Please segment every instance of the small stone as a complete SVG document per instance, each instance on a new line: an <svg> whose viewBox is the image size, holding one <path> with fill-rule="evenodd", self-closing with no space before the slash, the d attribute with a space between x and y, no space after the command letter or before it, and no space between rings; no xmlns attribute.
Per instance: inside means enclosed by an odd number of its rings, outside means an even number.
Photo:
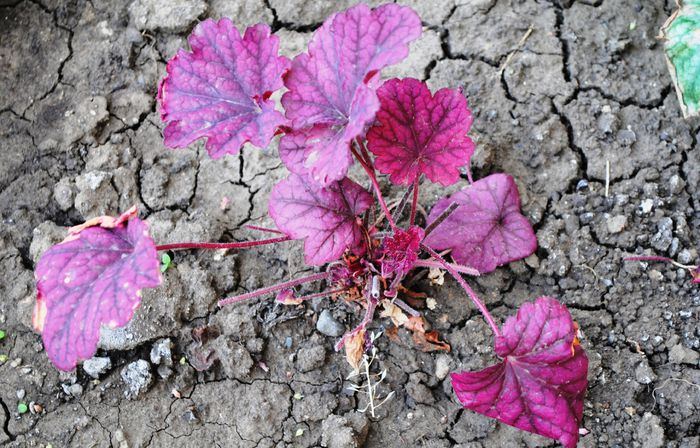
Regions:
<svg viewBox="0 0 700 448"><path fill-rule="evenodd" d="M655 269L650 269L647 274L650 279L655 281L658 282L662 282L664 279L664 275L659 271Z"/></svg>
<svg viewBox="0 0 700 448"><path fill-rule="evenodd" d="M682 364L697 365L700 360L700 353L697 352L680 344L676 344L670 349L669 354L669 362L676 364Z"/></svg>
<svg viewBox="0 0 700 448"><path fill-rule="evenodd" d="M435 375L439 380L443 380L448 374L452 366L452 362L450 357L446 355L442 354L437 357L435 364Z"/></svg>
<svg viewBox="0 0 700 448"><path fill-rule="evenodd" d="M617 215L612 217L607 220L607 229L609 233L614 234L620 233L625 227L627 223L627 217L623 215Z"/></svg>
<svg viewBox="0 0 700 448"><path fill-rule="evenodd" d="M674 175L670 178L669 183L669 189L671 194L677 194L681 193L685 186L685 182L681 177L677 175Z"/></svg>
<svg viewBox="0 0 700 448"><path fill-rule="evenodd" d="M173 363L172 358L172 341L168 338L164 338L159 340L154 343L150 352L150 359L153 364L157 365L172 366Z"/></svg>
<svg viewBox="0 0 700 448"><path fill-rule="evenodd" d="M111 359L108 357L93 357L83 362L82 367L86 374L95 379L98 379L102 375L108 371L112 366Z"/></svg>
<svg viewBox="0 0 700 448"><path fill-rule="evenodd" d="M678 261L683 264L688 264L692 261L692 256L689 250L688 249L684 249L679 252L678 257Z"/></svg>
<svg viewBox="0 0 700 448"><path fill-rule="evenodd" d="M594 214L591 212L586 212L582 214L581 214L579 218L582 225L586 225L592 222L594 218Z"/></svg>
<svg viewBox="0 0 700 448"><path fill-rule="evenodd" d="M73 205L76 192L76 188L73 182L68 178L64 177L54 186L53 193L53 197L61 210L66 211L70 209Z"/></svg>
<svg viewBox="0 0 700 448"><path fill-rule="evenodd" d="M153 381L149 363L144 360L138 360L127 365L121 372L121 376L126 386L124 394L126 398L131 399L146 391Z"/></svg>
<svg viewBox="0 0 700 448"><path fill-rule="evenodd" d="M656 374L653 371L646 360L641 361L635 369L635 377L637 382L641 384L649 384L656 380L657 378Z"/></svg>
<svg viewBox="0 0 700 448"><path fill-rule="evenodd" d="M653 208L654 204L654 203L653 199L645 199L641 202L640 207L642 213L646 214L650 213Z"/></svg>
<svg viewBox="0 0 700 448"><path fill-rule="evenodd" d="M157 371L158 375L162 378L164 379L168 379L173 373L173 369L169 366L163 365L159 366L158 365Z"/></svg>
<svg viewBox="0 0 700 448"><path fill-rule="evenodd" d="M653 247L659 251L664 252L668 249L672 242L673 236L672 234L673 230L673 221L670 217L665 217L660 219L657 223L657 233L652 237L650 242Z"/></svg>
<svg viewBox="0 0 700 448"><path fill-rule="evenodd" d="M597 123L597 127L599 131L605 134L612 134L617 131L619 125L619 121L616 115L609 112L603 112L598 118Z"/></svg>
<svg viewBox="0 0 700 448"><path fill-rule="evenodd" d="M642 418L637 428L636 437L641 444L641 448L660 448L665 446L665 434L659 417L647 411Z"/></svg>
<svg viewBox="0 0 700 448"><path fill-rule="evenodd" d="M619 143L623 146L630 146L636 142L636 134L632 130L626 129L622 129L617 134L617 139Z"/></svg>
<svg viewBox="0 0 700 448"><path fill-rule="evenodd" d="M25 396L26 393L24 389L19 389L16 391L16 395L18 400L22 400Z"/></svg>
<svg viewBox="0 0 700 448"><path fill-rule="evenodd" d="M576 186L576 191L587 191L589 188L589 183L586 179L583 179L579 180Z"/></svg>
<svg viewBox="0 0 700 448"><path fill-rule="evenodd" d="M328 336L334 337L338 337L342 336L345 332L345 327L340 323L332 317L331 313L327 310L323 310L320 315L316 325L316 329L321 333Z"/></svg>
<svg viewBox="0 0 700 448"><path fill-rule="evenodd" d="M77 384L68 385L66 384L62 384L62 388L65 394L68 395L78 398L82 395L83 391L83 387L79 384L75 383Z"/></svg>

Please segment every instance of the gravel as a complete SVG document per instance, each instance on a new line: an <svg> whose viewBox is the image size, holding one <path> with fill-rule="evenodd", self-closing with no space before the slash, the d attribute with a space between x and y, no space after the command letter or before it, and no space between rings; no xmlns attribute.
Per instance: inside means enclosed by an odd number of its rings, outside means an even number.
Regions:
<svg viewBox="0 0 700 448"><path fill-rule="evenodd" d="M327 310L323 310L320 315L318 321L316 325L316 329L321 333L325 335L333 337L337 337L342 336L345 332L345 327L340 323L332 317L331 313Z"/></svg>

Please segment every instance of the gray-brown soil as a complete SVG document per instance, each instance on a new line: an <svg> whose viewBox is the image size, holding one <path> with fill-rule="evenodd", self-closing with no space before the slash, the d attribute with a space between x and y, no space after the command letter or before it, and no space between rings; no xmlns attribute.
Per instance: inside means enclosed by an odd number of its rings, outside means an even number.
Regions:
<svg viewBox="0 0 700 448"><path fill-rule="evenodd" d="M450 354L425 353L380 339L377 368L388 370L383 392L396 392L374 420L359 412L366 400L348 389L348 364L332 348L336 339L316 330L319 316L328 309L322 327L328 334L356 323L359 315L341 303L321 301L300 308L275 305L269 299L218 310L216 299L299 275L304 270L299 243L235 253L178 252L161 288L144 294L143 304L129 328L103 335L98 356L109 357L109 366L95 363L70 374L60 374L49 362L29 322L34 299L33 266L43 250L62 238L66 227L100 214L115 214L136 203L158 242L245 239L255 235L238 230L243 223L265 223L267 195L276 180L286 175L273 150L245 148L241 156L211 162L200 144L178 152L164 148L154 94L165 65L197 22L207 17L230 16L240 26L266 21L281 37L285 54L296 54L327 15L355 1L244 0L0 1L0 327L7 332L0 353L9 359L0 366L0 444L11 446L151 446L508 447L557 445L461 409L453 397L447 370L481 368L494 361L491 332L457 286L449 280L442 286L418 285L438 302L426 317L453 347ZM700 291L685 271L662 264L622 263L623 256L645 252L673 257L684 263L698 263L700 163L697 120L683 121L655 34L673 7L673 0L461 0L410 1L424 19L425 31L409 59L386 74L424 78L432 88L462 86L477 117L471 134L477 142L476 177L503 170L514 175L521 189L524 211L536 228L540 248L534 256L472 282L500 322L524 302L545 294L562 299L580 324L591 363L584 424L591 433L581 439L580 447L698 447L700 426ZM192 338L192 329L208 324L222 333L199 348ZM201 374L193 366L212 349L222 358ZM427 206L445 192L428 185L422 192ZM19 401L41 405L41 412L18 414ZM609 162L609 191L604 187ZM518 46L531 25L530 37Z"/></svg>

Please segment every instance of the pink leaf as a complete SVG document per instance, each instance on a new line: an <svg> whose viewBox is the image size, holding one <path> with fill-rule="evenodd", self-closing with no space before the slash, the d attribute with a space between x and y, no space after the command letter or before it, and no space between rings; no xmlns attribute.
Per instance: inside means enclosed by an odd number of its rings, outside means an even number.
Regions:
<svg viewBox="0 0 700 448"><path fill-rule="evenodd" d="M383 5L373 10L366 5L361 4L329 17L314 35L309 45L308 53L299 54L293 61L284 81L289 90L281 99L294 129L307 137L303 143L298 142L292 146L303 147L303 153L297 159L303 160L294 166L288 165L292 172L309 171L314 180L324 185L343 178L352 161L348 147L355 138L364 134L366 128L372 121L379 106L375 90L379 78L378 73L382 68L400 61L408 55L408 44L420 36L422 29L420 19L412 9L394 4ZM319 126L326 129L322 131L300 130Z"/></svg>
<svg viewBox="0 0 700 448"><path fill-rule="evenodd" d="M71 229L69 237L61 243L52 247L44 253L38 262L35 271L38 293L34 317L34 326L42 335L44 346L51 361L61 370L72 370L80 360L87 359L94 355L99 337L100 328L103 324L113 328L126 325L132 317L141 300L140 289L148 287L157 287L161 281L158 256L152 239L148 234L148 225L136 217L135 206L118 218L108 217L97 218Z"/></svg>
<svg viewBox="0 0 700 448"><path fill-rule="evenodd" d="M164 131L165 144L170 147L181 148L202 137L207 137L206 148L212 158L219 158L226 154L236 154L244 143L249 142L259 147L266 147L279 126L285 123L283 115L275 110L274 103L267 99L272 92L282 87L282 76L291 64L287 58L278 56L279 39L271 34L270 27L260 24L248 28L243 37L228 18L216 21L209 19L198 25L189 37L191 52L181 51L167 63L167 76L162 80L158 94L162 120L168 124Z"/></svg>
<svg viewBox="0 0 700 448"><path fill-rule="evenodd" d="M558 440L567 448L576 447L583 413L583 402L587 386L588 360L576 337L577 328L565 306L553 298L541 297L533 303L523 304L516 316L508 319L503 327L503 334L495 339L495 351L504 361L478 372L451 373L453 387L458 398L464 407L520 429Z"/></svg>
<svg viewBox="0 0 700 448"><path fill-rule="evenodd" d="M440 199L430 213L428 221L432 223L453 201L459 205L455 211L431 233L426 237L425 244L436 250L452 249L452 257L457 262L474 268L483 273L493 271L496 267L531 255L537 249L537 241L532 227L528 221L520 212L520 201L517 187L512 177L506 174L498 173L479 180L448 198Z"/></svg>
<svg viewBox="0 0 700 448"><path fill-rule="evenodd" d="M385 239L384 244L384 253L381 265L381 272L383 277L396 273L401 277L411 270L417 259L420 248L420 244L423 239L424 233L420 227L413 226L406 230L398 228L393 236Z"/></svg>
<svg viewBox="0 0 700 448"><path fill-rule="evenodd" d="M386 82L377 92L381 106L377 114L377 124L369 130L367 137L369 148L376 156L375 166L383 173L390 175L391 181L396 184L412 184L420 174L424 174L432 181L446 186L459 181L459 167L467 165L474 150L474 144L467 135L473 119L465 98L458 89L440 89L433 96L425 83L414 79L393 79Z"/></svg>
<svg viewBox="0 0 700 448"><path fill-rule="evenodd" d="M269 213L279 229L294 239L304 239L305 260L307 264L319 265L338 259L348 247L358 255L363 253L363 236L357 217L370 207L373 197L359 185L347 178L322 188L306 177L292 174L274 187L269 200Z"/></svg>

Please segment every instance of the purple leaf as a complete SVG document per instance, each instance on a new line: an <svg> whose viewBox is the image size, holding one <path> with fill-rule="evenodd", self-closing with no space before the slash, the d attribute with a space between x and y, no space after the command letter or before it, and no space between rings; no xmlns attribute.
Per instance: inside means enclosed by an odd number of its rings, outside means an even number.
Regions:
<svg viewBox="0 0 700 448"><path fill-rule="evenodd" d="M390 274L397 273L399 277L404 275L412 269L414 264L417 259L421 241L423 240L424 232L420 227L413 226L406 230L398 228L393 236L389 237L384 240L384 252L381 264L381 272L383 277L388 277Z"/></svg>
<svg viewBox="0 0 700 448"><path fill-rule="evenodd" d="M288 133L280 140L279 153L281 159L290 171L303 176L308 176L311 172L319 184L326 185L326 180L343 178L354 161L350 150L341 152L327 151L317 151L313 148L316 142L324 142L328 144L332 142L342 145L343 134L337 134L334 127L318 126Z"/></svg>
<svg viewBox="0 0 700 448"><path fill-rule="evenodd" d="M422 31L421 20L412 9L394 4L383 5L373 10L366 5L361 4L329 17L314 35L309 45L308 53L297 55L283 81L289 90L282 98L282 103L294 129L299 133L296 137L284 136L282 146L303 148L295 163L287 166L294 172L309 171L314 180L324 185L343 178L352 162L348 147L355 138L364 134L366 128L372 121L379 106L375 90L379 77L378 73L382 68L400 61L408 55L408 44L419 37ZM292 144L284 143L286 139L301 139L303 134L307 139ZM307 129L316 127L313 133ZM290 159L283 157L286 164ZM318 127L327 128L322 132Z"/></svg>
<svg viewBox="0 0 700 448"><path fill-rule="evenodd" d="M209 19L198 25L189 37L191 52L181 51L167 63L167 76L162 80L158 94L162 120L168 124L163 133L165 144L170 147L181 148L202 137L207 137L206 147L211 158L219 158L226 154L236 154L244 143L249 142L259 147L266 147L279 126L285 123L283 115L275 110L274 103L267 99L272 92L282 87L282 76L291 64L287 58L278 56L278 38L272 35L268 25L260 24L248 28L243 37L228 18L216 21Z"/></svg>
<svg viewBox="0 0 700 448"><path fill-rule="evenodd" d="M303 239L306 264L319 265L338 259L348 247L358 255L364 252L362 231L357 216L363 213L372 204L372 196L359 185L347 178L322 188L307 177L291 174L288 178L275 185L269 199L269 213L279 229L293 239Z"/></svg>
<svg viewBox="0 0 700 448"><path fill-rule="evenodd" d="M386 82L377 92L381 105L377 115L377 124L369 130L367 137L369 149L376 155L375 165L382 173L390 175L390 180L396 184L412 184L420 174L425 174L431 181L445 185L453 184L459 180L459 167L467 165L474 150L474 144L467 135L473 119L465 98L458 89L440 89L433 96L424 82L409 78L401 80L393 79Z"/></svg>
<svg viewBox="0 0 700 448"><path fill-rule="evenodd" d="M136 208L134 207L118 218L108 217L96 218L71 229L69 237L63 242L52 247L42 255L36 266L35 275L37 279L37 302L33 319L35 328L42 333L43 343L49 358L57 368L67 371L73 369L79 361L92 357L96 350L101 324L112 328L126 325L132 317L141 300L140 289L148 287L157 287L161 281L158 256L152 239L148 234L148 225L136 217Z"/></svg>
<svg viewBox="0 0 700 448"><path fill-rule="evenodd" d="M588 360L576 337L577 328L565 306L553 298L541 297L533 303L523 304L516 316L508 319L503 327L503 334L495 339L495 351L504 361L478 372L451 373L453 387L458 398L464 407L520 429L558 440L567 448L576 447L583 413L583 402L587 386Z"/></svg>
<svg viewBox="0 0 700 448"><path fill-rule="evenodd" d="M537 249L537 241L532 227L526 218L520 212L520 201L517 187L512 177L506 174L498 173L479 180L448 198L440 199L429 215L428 222L433 222L453 201L459 205L455 211L431 233L426 237L425 242L428 246L436 250L452 249L452 257L457 262L474 268L483 273L494 271L496 267L531 255Z"/></svg>

